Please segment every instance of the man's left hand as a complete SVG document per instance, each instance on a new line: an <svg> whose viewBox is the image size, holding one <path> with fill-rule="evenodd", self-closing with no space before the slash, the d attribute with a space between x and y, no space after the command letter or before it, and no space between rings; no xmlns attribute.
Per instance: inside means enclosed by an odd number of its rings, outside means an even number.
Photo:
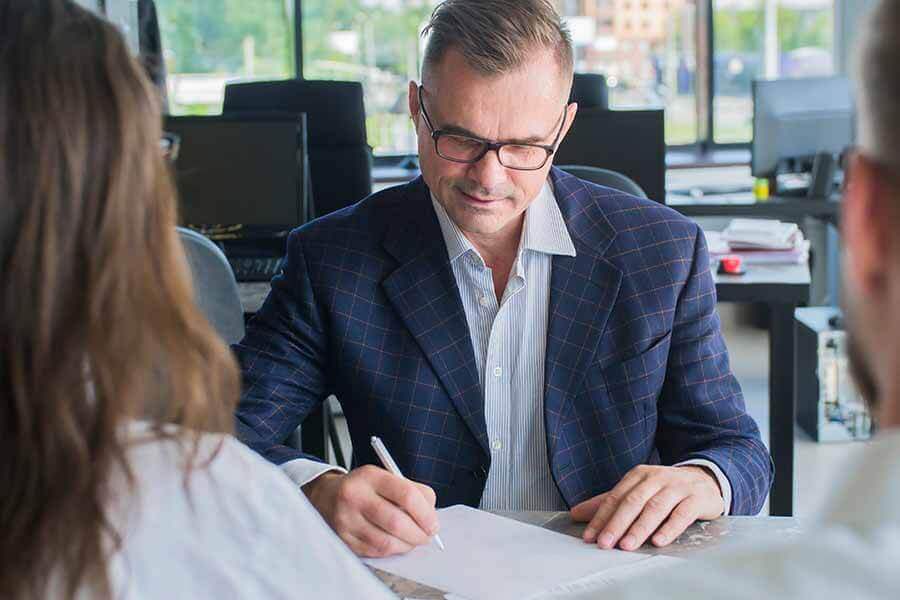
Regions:
<svg viewBox="0 0 900 600"><path fill-rule="evenodd" d="M703 467L694 465L673 467L641 465L630 470L613 489L583 502L570 509L574 521L588 522L583 535L585 542L596 543L600 548L610 549L618 544L621 549L630 551L639 548L651 535L653 545L660 547L668 545L696 520L710 520L718 518L725 511L722 493L715 477Z"/></svg>

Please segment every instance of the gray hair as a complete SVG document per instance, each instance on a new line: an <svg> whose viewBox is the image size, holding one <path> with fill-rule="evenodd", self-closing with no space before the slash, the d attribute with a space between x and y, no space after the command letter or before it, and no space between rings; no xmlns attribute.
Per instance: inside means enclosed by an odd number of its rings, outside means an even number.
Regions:
<svg viewBox="0 0 900 600"><path fill-rule="evenodd" d="M857 54L858 92L859 115L858 120L858 141L860 148L874 159L891 166L900 168L900 64L900 3L895 0L883 0L868 16L861 45Z"/></svg>
<svg viewBox="0 0 900 600"><path fill-rule="evenodd" d="M571 36L567 27L549 0L446 0L435 8L429 22L422 32L423 36L429 35L423 63L423 73L438 64L450 48L460 51L469 66L484 75L497 75L507 73L527 62L536 49L547 49L553 52L559 65L563 81L571 84L573 69L573 56Z"/></svg>

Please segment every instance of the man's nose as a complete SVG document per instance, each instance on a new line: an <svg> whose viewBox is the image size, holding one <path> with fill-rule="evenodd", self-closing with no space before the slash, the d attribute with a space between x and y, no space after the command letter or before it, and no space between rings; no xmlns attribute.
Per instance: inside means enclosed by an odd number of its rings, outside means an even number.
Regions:
<svg viewBox="0 0 900 600"><path fill-rule="evenodd" d="M495 189L507 181L507 175L506 168L500 163L498 155L496 151L492 150L486 153L479 161L471 165L468 174L470 179L479 183L482 188L489 190Z"/></svg>

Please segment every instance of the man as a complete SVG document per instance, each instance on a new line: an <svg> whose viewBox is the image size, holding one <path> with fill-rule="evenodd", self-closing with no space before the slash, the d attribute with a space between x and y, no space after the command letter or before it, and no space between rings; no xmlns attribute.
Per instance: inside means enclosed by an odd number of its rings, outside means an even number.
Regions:
<svg viewBox="0 0 900 600"><path fill-rule="evenodd" d="M718 598L741 599L761 598L880 599L900 597L900 461L900 247L900 105L897 100L900 94L900 1L884 0L873 9L865 27L858 64L859 149L851 160L842 209L844 295L851 364L861 391L869 402L881 430L859 460L844 467L846 479L827 506L820 522L806 524L807 534L789 541L769 540L765 546L735 550L695 568L663 573L647 581L633 583L612 598L655 598L663 589L666 599Z"/></svg>
<svg viewBox="0 0 900 600"><path fill-rule="evenodd" d="M401 553L426 542L438 527L434 507L462 503L487 509L568 509L587 524L585 539L604 548L636 549L652 535L652 543L665 546L695 520L758 512L772 480L771 463L730 369L715 310L715 293L702 234L696 225L663 206L581 181L551 167L552 154L572 124L577 107L567 103L573 69L570 38L556 11L544 0L447 0L432 14L421 85L409 85L409 109L417 130L422 177L301 228L289 240L285 271L236 350L243 365L246 390L238 411L238 431L243 440L283 468L354 551L371 557ZM353 443L355 469L346 474L280 445L327 393L335 393L343 405ZM370 435L380 436L411 483L382 469L368 444Z"/></svg>

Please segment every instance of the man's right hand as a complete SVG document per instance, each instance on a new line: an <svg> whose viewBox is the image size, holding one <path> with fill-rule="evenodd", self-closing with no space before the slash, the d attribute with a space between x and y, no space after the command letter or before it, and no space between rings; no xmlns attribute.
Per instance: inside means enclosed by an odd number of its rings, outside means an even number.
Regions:
<svg viewBox="0 0 900 600"><path fill-rule="evenodd" d="M365 465L346 474L331 472L325 473L302 487L304 493L340 538L359 556L377 558L406 553L414 547L428 543L439 527L435 508L436 496L430 487L395 475L378 467Z"/></svg>

